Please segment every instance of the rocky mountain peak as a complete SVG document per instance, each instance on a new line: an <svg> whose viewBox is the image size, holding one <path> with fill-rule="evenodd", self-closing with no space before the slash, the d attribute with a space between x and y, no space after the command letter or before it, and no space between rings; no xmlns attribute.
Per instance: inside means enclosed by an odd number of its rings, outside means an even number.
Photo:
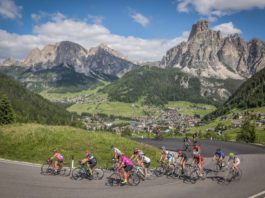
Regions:
<svg viewBox="0 0 265 198"><path fill-rule="evenodd" d="M211 78L228 79L226 78L241 79L248 77L265 67L265 43L257 39L247 42L243 39L238 34L230 35L227 37L222 38L220 31L211 30L207 21L203 20L198 22L192 26L192 29L187 42L183 42L167 51L166 56L164 56L160 63L160 67L178 67L183 71L196 76Z"/></svg>
<svg viewBox="0 0 265 198"><path fill-rule="evenodd" d="M126 56L115 50L111 48L105 44L102 43L96 47L91 48L88 53L90 55L94 55L106 52L109 53L109 54L121 59L128 60Z"/></svg>
<svg viewBox="0 0 265 198"><path fill-rule="evenodd" d="M5 59L1 65L4 66L8 66L15 65L19 64L19 61L15 59L10 57L10 58Z"/></svg>
<svg viewBox="0 0 265 198"><path fill-rule="evenodd" d="M199 21L195 24L193 24L192 29L190 33L189 38L188 40L192 39L194 36L195 35L198 33L209 30L209 24L207 20L202 20L200 21Z"/></svg>

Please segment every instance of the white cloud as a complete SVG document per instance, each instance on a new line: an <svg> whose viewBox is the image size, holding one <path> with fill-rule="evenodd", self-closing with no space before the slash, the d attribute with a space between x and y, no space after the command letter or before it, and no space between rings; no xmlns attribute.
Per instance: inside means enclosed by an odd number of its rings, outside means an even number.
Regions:
<svg viewBox="0 0 265 198"><path fill-rule="evenodd" d="M147 39L131 36L123 36L111 33L110 30L105 27L101 24L89 24L84 21L76 20L67 18L59 12L50 21L40 24L34 26L33 30L33 34L29 34L23 35L10 33L0 29L0 59L11 57L22 59L29 53L29 51L36 47L41 48L50 43L61 42L59 41L67 40L75 42L87 48L95 47L101 43L105 43L112 48L121 52L131 60L135 61L139 60L146 61L160 60L167 50L182 41L187 39L189 33L185 32L180 36L172 39Z"/></svg>
<svg viewBox="0 0 265 198"><path fill-rule="evenodd" d="M21 18L22 16L21 14L22 6L17 6L13 0L0 0L0 16L2 16L4 18L10 19L15 20L13 19Z"/></svg>
<svg viewBox="0 0 265 198"><path fill-rule="evenodd" d="M194 9L198 14L209 17L209 19L215 19L222 16L231 14L232 13L244 10L254 9L252 8L264 9L265 7L265 1L263 0L178 0L177 11L182 12L188 12L192 10L190 9Z"/></svg>
<svg viewBox="0 0 265 198"><path fill-rule="evenodd" d="M134 21L138 23L144 27L145 27L150 23L150 19L149 21L148 17L145 16L138 12L133 12L130 16L132 17Z"/></svg>
<svg viewBox="0 0 265 198"><path fill-rule="evenodd" d="M40 22L44 19L50 20L53 21L61 21L65 19L66 18L63 14L59 12L53 13L52 14L50 13L45 12L41 11L40 11L36 13L32 13L31 16L32 20L36 22Z"/></svg>
<svg viewBox="0 0 265 198"><path fill-rule="evenodd" d="M101 24L103 21L104 17L103 16L89 15L88 15L85 20L90 21L93 23L97 24Z"/></svg>
<svg viewBox="0 0 265 198"><path fill-rule="evenodd" d="M229 23L224 23L216 26L212 28L214 29L212 30L220 30L223 36L225 36L233 34L241 34L242 32L241 30L233 26L235 25L231 22L227 22Z"/></svg>

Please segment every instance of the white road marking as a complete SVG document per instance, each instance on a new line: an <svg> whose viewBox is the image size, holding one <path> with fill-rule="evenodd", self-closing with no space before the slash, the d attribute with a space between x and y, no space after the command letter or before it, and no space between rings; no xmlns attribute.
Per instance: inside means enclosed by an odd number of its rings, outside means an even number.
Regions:
<svg viewBox="0 0 265 198"><path fill-rule="evenodd" d="M25 162L21 161L9 160L1 158L0 157L0 162L12 164L21 165L33 167L41 167L41 164L33 163Z"/></svg>
<svg viewBox="0 0 265 198"><path fill-rule="evenodd" d="M251 196L247 198L257 198L257 197L265 194L265 191L263 191L259 193ZM264 196L264 198L265 198L265 197Z"/></svg>

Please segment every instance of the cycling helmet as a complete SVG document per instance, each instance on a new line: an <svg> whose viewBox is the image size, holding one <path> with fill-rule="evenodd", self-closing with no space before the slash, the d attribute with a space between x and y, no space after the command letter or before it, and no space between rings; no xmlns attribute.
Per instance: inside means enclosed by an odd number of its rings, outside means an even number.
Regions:
<svg viewBox="0 0 265 198"><path fill-rule="evenodd" d="M162 150L166 150L166 147L164 146L161 147Z"/></svg>
<svg viewBox="0 0 265 198"><path fill-rule="evenodd" d="M231 158L235 157L235 155L232 151L231 153L230 151L229 156Z"/></svg>
<svg viewBox="0 0 265 198"><path fill-rule="evenodd" d="M178 150L178 155L181 155L182 154L182 150Z"/></svg>

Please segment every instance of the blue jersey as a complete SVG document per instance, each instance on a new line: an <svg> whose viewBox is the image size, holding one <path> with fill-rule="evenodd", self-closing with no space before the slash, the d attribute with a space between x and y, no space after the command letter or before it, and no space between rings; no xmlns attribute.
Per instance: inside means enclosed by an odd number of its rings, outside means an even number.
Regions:
<svg viewBox="0 0 265 198"><path fill-rule="evenodd" d="M215 151L215 156L219 157L220 159L221 157L224 158L225 156L225 155L223 151L217 151L216 153Z"/></svg>

